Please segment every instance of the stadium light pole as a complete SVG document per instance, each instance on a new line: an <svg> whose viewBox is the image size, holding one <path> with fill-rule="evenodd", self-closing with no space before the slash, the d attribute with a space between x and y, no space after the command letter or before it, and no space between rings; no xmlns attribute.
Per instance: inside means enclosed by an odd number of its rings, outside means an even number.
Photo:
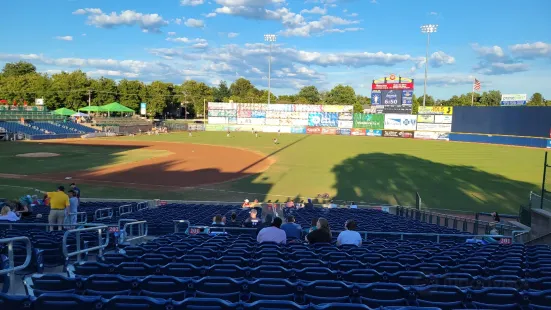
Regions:
<svg viewBox="0 0 551 310"><path fill-rule="evenodd" d="M430 43L430 34L433 33L437 32L438 25L434 24L426 24L428 25L423 25L420 27L422 33L426 33L427 35L426 53L425 64L424 85L424 87L423 106L425 106L426 100L426 96L428 68L429 47Z"/></svg>
<svg viewBox="0 0 551 310"><path fill-rule="evenodd" d="M269 43L269 62L268 81L268 104L270 104L271 98L271 71L272 51L272 46L273 42L275 42L277 37L273 34L268 34L264 35L264 40Z"/></svg>

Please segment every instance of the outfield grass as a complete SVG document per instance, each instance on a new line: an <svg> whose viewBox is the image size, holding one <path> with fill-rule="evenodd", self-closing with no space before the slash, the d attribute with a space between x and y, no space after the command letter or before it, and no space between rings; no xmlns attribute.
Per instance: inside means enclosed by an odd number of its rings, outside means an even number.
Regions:
<svg viewBox="0 0 551 310"><path fill-rule="evenodd" d="M257 139L250 133L234 133L230 139L223 132L202 132L188 138L187 133L156 136L125 137L126 140L150 141L165 141L233 146L248 149L272 156L277 161L264 173L224 184L177 192L169 192L126 190L80 185L88 196L206 200L240 200L245 198L267 200L284 200L288 197L311 197L321 193L328 193L338 199L411 205L415 204L415 192L420 192L425 207L467 211L499 211L505 213L516 213L520 204L526 204L529 190L538 190L541 180L544 150L493 145L369 137L302 135L281 135L278 146L272 143L273 134L263 134ZM1 185L24 186L25 180L0 180L0 198L14 192L14 187L9 188ZM75 154L74 160L82 164L87 162ZM11 158L1 149L0 155L4 160ZM15 168L0 168L0 172L8 170L14 173ZM34 145L35 151L48 151L39 146ZM50 173L57 169L53 164L47 168ZM13 143L18 147L32 145ZM43 187L54 184L37 184ZM82 147L68 146L76 150ZM83 150L83 156L91 156Z"/></svg>

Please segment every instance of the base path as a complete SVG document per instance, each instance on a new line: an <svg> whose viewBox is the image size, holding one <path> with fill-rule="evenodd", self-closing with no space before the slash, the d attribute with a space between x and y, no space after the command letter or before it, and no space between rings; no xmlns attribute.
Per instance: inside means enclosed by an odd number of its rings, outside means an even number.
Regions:
<svg viewBox="0 0 551 310"><path fill-rule="evenodd" d="M118 147L127 146L131 149L137 148L168 151L170 154L136 162L119 164L87 170L83 162L83 171L70 171L62 173L56 173L32 175L27 178L37 180L51 180L67 182L66 178L70 176L71 182L147 189L152 188L176 188L193 187L231 181L260 173L269 168L273 161L270 157L255 152L237 148L209 145L189 144L181 143L108 140L72 140L61 143L52 141L52 143L61 144L114 146Z"/></svg>

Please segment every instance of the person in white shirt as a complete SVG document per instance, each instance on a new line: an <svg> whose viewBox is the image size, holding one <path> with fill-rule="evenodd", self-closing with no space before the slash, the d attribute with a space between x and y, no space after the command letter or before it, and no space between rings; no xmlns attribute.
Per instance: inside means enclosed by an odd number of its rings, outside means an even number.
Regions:
<svg viewBox="0 0 551 310"><path fill-rule="evenodd" d="M257 236L257 242L261 243L266 242L274 242L280 244L286 244L286 238L287 240L286 232L280 228L282 222L282 218L276 217L272 222L271 226L261 229Z"/></svg>
<svg viewBox="0 0 551 310"><path fill-rule="evenodd" d="M351 202L350 207L352 209L357 209L358 207L355 202Z"/></svg>
<svg viewBox="0 0 551 310"><path fill-rule="evenodd" d="M362 242L362 239L360 234L356 231L355 230L357 229L357 225L355 221L353 220L348 220L345 224L345 228L346 230L341 232L338 236L337 241L337 246L346 245L352 245L361 246Z"/></svg>
<svg viewBox="0 0 551 310"><path fill-rule="evenodd" d="M0 214L0 220L11 221L9 222L19 221L20 219L21 218L17 216L17 214L12 211L11 210L9 206L5 206L1 209Z"/></svg>

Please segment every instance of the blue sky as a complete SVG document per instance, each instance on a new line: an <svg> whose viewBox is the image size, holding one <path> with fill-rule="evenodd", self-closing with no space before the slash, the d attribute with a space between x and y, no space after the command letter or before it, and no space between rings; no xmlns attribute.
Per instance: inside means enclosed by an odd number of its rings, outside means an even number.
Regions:
<svg viewBox="0 0 551 310"><path fill-rule="evenodd" d="M146 81L160 80L181 83L187 79L201 80L212 86L222 80L232 81L239 77L245 77L261 88L267 87L269 45L264 41L263 34L277 34L277 40L272 47L272 87L275 94L295 93L301 86L314 85L325 91L337 84L352 85L359 94L370 95L371 80L392 74L415 78L416 94L423 92L424 61L427 36L419 32L422 24L439 24L438 32L431 35L429 63L428 93L442 99L470 91L474 77L482 81L482 90L498 89L503 93L528 93L541 92L551 98L551 1L547 0L454 0L168 0L107 1L103 0L20 0L0 2L0 9L3 13L3 29L0 33L0 63L24 60L34 63L40 71L54 73L64 70L81 69L93 77L104 76L116 79L128 78Z"/></svg>

